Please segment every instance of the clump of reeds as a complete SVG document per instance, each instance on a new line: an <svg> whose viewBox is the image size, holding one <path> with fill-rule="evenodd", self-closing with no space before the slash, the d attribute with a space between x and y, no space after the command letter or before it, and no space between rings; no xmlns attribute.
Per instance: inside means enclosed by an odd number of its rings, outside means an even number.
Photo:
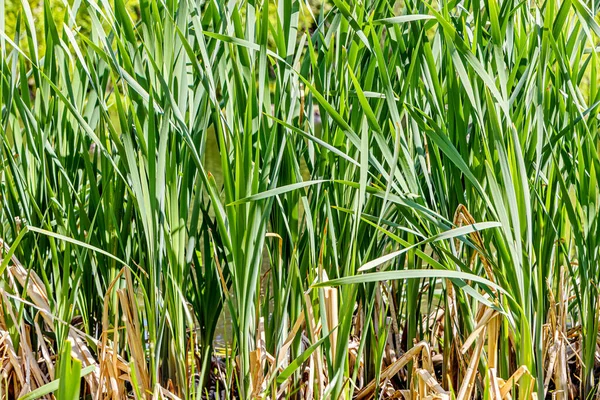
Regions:
<svg viewBox="0 0 600 400"><path fill-rule="evenodd" d="M236 1L141 0L137 6L120 1L66 1L58 19L50 1L12 3L9 25L0 0L0 248L0 399L61 399L352 398L563 399L597 397L600 360L598 342L600 262L599 179L598 3L581 0L530 2L507 0L429 2L417 0L400 2L339 0L319 7L297 0Z"/></svg>

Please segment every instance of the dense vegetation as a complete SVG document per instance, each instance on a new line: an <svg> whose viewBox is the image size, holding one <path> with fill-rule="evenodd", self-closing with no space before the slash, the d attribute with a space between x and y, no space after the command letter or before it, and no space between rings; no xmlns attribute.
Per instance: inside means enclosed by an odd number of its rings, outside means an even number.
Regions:
<svg viewBox="0 0 600 400"><path fill-rule="evenodd" d="M9 3L0 0L0 239L0 399L54 397L58 399L99 398L300 398L304 399L373 398L585 398L596 395L599 375L600 194L598 57L600 33L597 2L490 0L441 1L334 0L326 8L295 0L140 1L139 7L116 0L63 2L59 19L50 1Z"/></svg>

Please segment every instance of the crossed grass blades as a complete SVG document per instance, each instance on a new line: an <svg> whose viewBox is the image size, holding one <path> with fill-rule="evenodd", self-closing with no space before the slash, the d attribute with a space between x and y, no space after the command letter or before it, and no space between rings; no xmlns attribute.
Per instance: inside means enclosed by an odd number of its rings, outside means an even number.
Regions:
<svg viewBox="0 0 600 400"><path fill-rule="evenodd" d="M598 394L598 285L600 276L598 118L598 3L577 0L535 2L508 0L391 3L385 0L344 1L316 5L296 0L236 1L142 0L137 8L120 0L63 2L57 18L55 2L0 2L0 145L0 239L0 398L118 399L288 398L292 399L387 398L589 398ZM219 326L225 325L226 340L216 341Z"/></svg>

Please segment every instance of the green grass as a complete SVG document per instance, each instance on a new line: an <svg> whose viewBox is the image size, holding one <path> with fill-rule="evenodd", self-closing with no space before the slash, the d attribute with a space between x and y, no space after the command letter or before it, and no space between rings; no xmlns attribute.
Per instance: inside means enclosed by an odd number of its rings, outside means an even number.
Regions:
<svg viewBox="0 0 600 400"><path fill-rule="evenodd" d="M0 236L4 248L0 271L0 399L32 398L53 392L56 398L318 398L382 398L409 393L459 398L498 398L589 397L597 394L600 266L599 181L598 4L581 0L534 2L496 0L435 3L333 0L331 5L297 1L141 1L136 9L124 0L22 3L0 1L0 200ZM231 329L225 350L214 340L218 323Z"/></svg>

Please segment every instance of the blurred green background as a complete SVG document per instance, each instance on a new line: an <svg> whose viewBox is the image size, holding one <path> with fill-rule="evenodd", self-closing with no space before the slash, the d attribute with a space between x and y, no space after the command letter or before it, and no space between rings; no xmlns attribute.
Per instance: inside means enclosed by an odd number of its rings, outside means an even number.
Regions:
<svg viewBox="0 0 600 400"><path fill-rule="evenodd" d="M15 28L19 19L26 17L20 14L22 2L25 9L28 6L34 19L39 43L40 51L42 54L45 47L43 18L44 3L47 2L57 26L60 30L63 21L68 21L71 14L75 14L76 21L81 33L85 34L90 28L90 22L85 5L78 0L73 1L53 0L31 0L27 1L23 0L18 1L12 0L0 0L0 8L4 8L3 16L4 20L0 21L0 28L3 28L9 38L14 39ZM315 17L320 12L323 6L323 11L328 11L331 7L328 1L310 0L304 0L300 11L299 32L313 27L314 22L310 12L308 12L309 7ZM134 21L138 22L140 15L140 0L126 0L125 3ZM277 7L271 7L270 12L273 16L272 21L275 21L275 16L277 11ZM204 0L199 0L203 3L207 2ZM273 0L272 4L277 4ZM241 11L245 10L242 6Z"/></svg>

